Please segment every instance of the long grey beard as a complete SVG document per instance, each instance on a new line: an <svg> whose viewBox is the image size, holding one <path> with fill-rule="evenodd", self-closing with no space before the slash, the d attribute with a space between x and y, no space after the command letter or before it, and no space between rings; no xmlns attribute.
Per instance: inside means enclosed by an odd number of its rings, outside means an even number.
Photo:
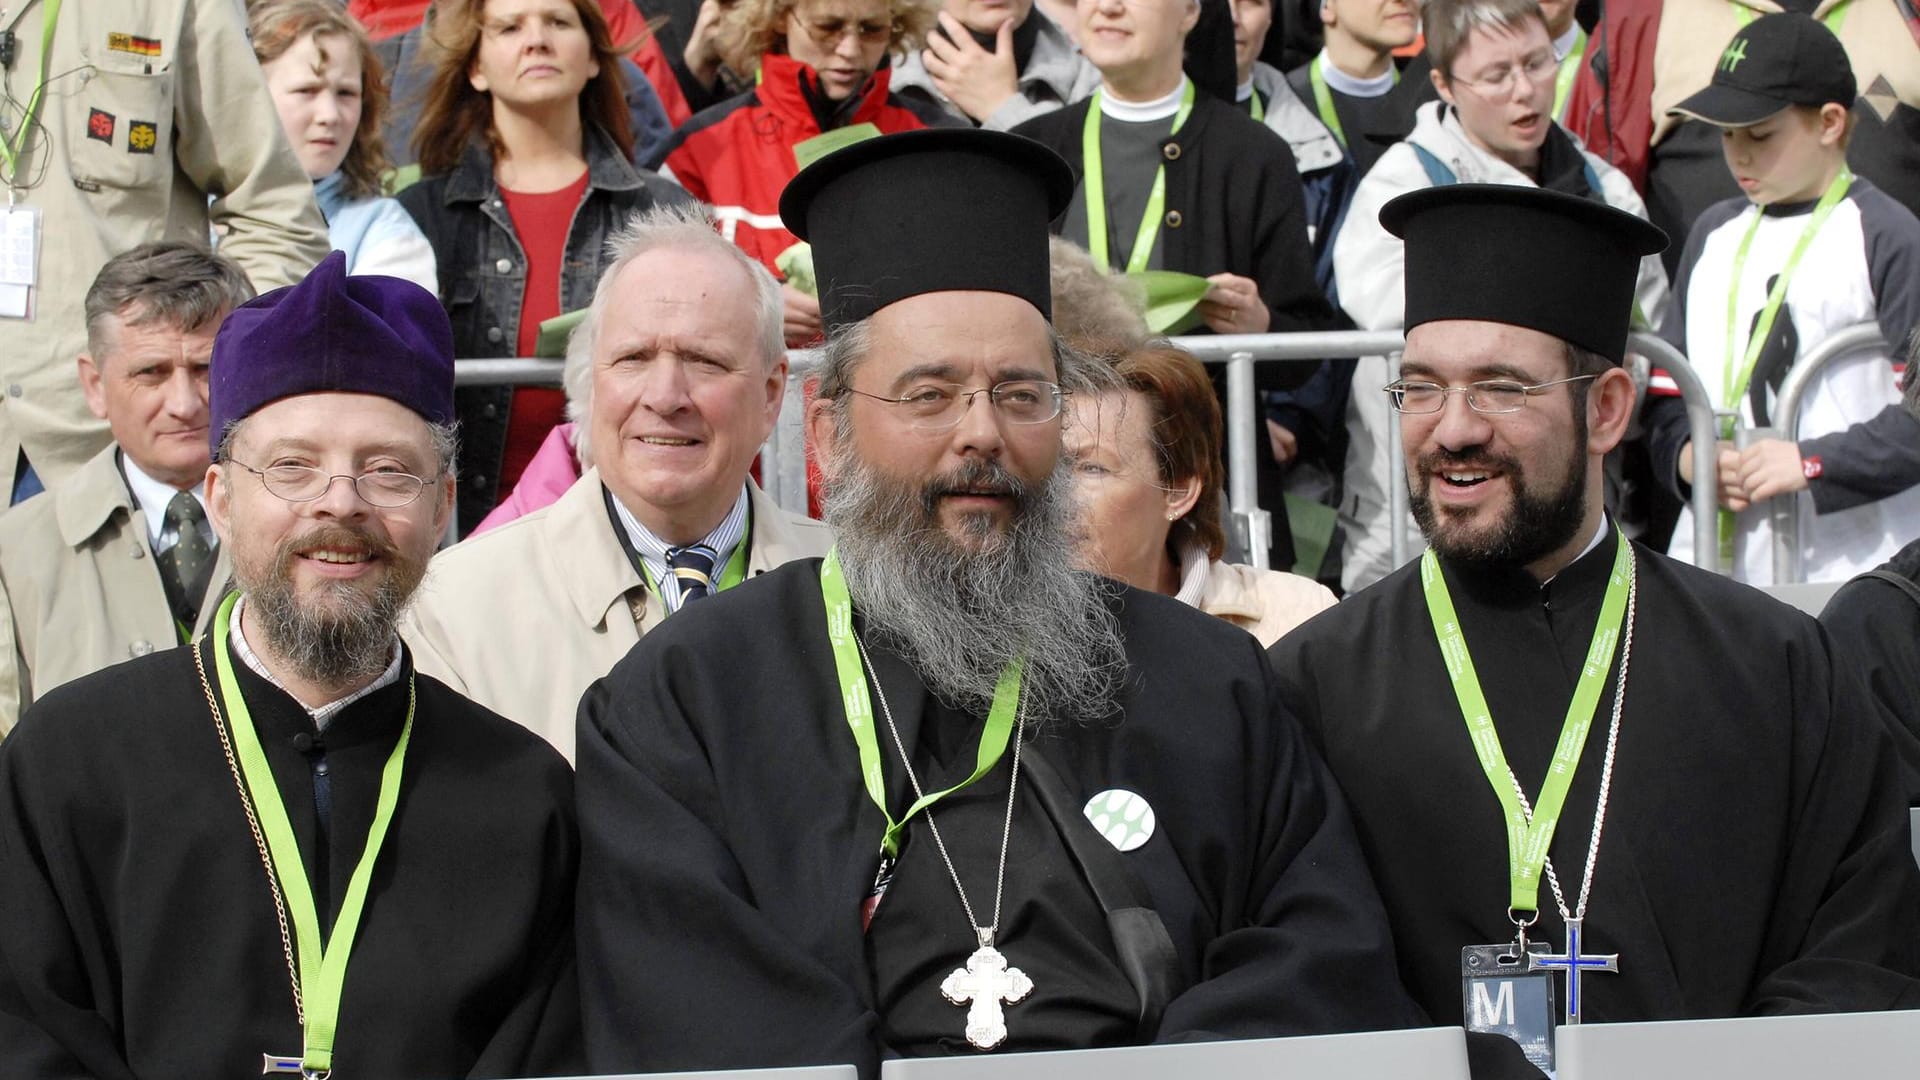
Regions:
<svg viewBox="0 0 1920 1080"><path fill-rule="evenodd" d="M1103 719L1116 713L1127 665L1116 618L1106 601L1100 578L1073 569L1068 529L1071 473L1065 460L1042 486L1025 485L1001 467L983 463L934 480L922 491L886 480L850 455L843 457L823 505L824 519L833 527L850 595L876 639L905 658L943 705L977 715L987 712L1002 668L1023 658L1022 708L1029 724ZM989 483L1014 488L1016 511L1006 534L997 536L985 518L967 523L977 549L963 548L938 524L934 492L943 487Z"/></svg>
<svg viewBox="0 0 1920 1080"><path fill-rule="evenodd" d="M296 595L289 570L292 549L313 539L312 533L283 544L271 569L264 573L247 573L237 566L235 576L271 651L304 680L323 685L339 685L376 675L390 664L397 620L423 575L423 568L401 559L394 560L392 570L369 591L342 581L322 587L331 603L302 603ZM389 545L382 554L393 555Z"/></svg>

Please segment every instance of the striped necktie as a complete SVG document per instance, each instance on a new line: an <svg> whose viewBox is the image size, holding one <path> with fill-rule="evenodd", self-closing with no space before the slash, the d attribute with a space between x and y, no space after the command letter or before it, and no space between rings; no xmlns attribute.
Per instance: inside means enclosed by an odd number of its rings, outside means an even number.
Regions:
<svg viewBox="0 0 1920 1080"><path fill-rule="evenodd" d="M715 566L715 553L705 545L691 545L684 547L668 548L667 561L673 575L680 584L681 606L709 595L715 587L712 577Z"/></svg>

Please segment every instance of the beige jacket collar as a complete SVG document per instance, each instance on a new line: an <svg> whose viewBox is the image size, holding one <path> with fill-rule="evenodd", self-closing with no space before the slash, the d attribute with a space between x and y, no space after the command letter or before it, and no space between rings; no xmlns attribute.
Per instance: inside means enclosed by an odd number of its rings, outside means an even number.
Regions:
<svg viewBox="0 0 1920 1080"><path fill-rule="evenodd" d="M644 586L627 557L607 513L597 469L590 469L548 510L547 533L556 543L551 553L579 619L590 628L605 625L615 607L627 608L633 591ZM784 511L749 478L746 482L749 498L749 531L744 541L748 546L747 577L756 576L812 551L801 547ZM634 610L635 622L650 624L660 620L659 599L648 590L643 611Z"/></svg>
<svg viewBox="0 0 1920 1080"><path fill-rule="evenodd" d="M117 461L118 446L110 444L61 484L54 487L49 495L54 501L54 514L63 541L71 547L78 548L87 543L112 520L115 511L123 509L137 522L136 534L144 540L147 535L143 514L133 499Z"/></svg>

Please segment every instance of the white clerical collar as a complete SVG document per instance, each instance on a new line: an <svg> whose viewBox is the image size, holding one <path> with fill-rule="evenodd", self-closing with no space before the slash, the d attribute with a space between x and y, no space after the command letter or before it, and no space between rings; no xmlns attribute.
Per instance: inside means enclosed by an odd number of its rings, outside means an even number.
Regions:
<svg viewBox="0 0 1920 1080"><path fill-rule="evenodd" d="M1197 545L1189 545L1182 551L1181 583L1175 595L1176 599L1193 608L1199 608L1209 580L1211 562L1205 549Z"/></svg>
<svg viewBox="0 0 1920 1080"><path fill-rule="evenodd" d="M680 603L680 580L668 570L668 550L672 546L657 536L637 519L617 496L610 500L632 546L642 559L669 612L677 610ZM703 538L691 546L705 546L714 552L714 578L717 582L739 544L745 539L749 513L749 496L743 481L740 493L726 517Z"/></svg>
<svg viewBox="0 0 1920 1080"><path fill-rule="evenodd" d="M1319 56L1319 65L1324 79L1329 88L1338 93L1357 98L1370 98L1382 96L1392 90L1396 83L1396 73L1390 59L1386 72L1376 78L1364 78L1351 75L1337 66L1324 47Z"/></svg>
<svg viewBox="0 0 1920 1080"><path fill-rule="evenodd" d="M1578 555L1567 563L1569 567L1595 550L1602 542L1606 536L1610 527L1607 515L1603 513L1599 524L1595 532L1588 542ZM1543 589L1550 584L1558 575L1557 573L1540 583Z"/></svg>
<svg viewBox="0 0 1920 1080"><path fill-rule="evenodd" d="M1581 30L1577 21L1570 25L1568 30L1552 42L1552 48L1556 61L1564 60L1577 44Z"/></svg>
<svg viewBox="0 0 1920 1080"><path fill-rule="evenodd" d="M1116 99L1110 92L1103 91L1099 97L1102 115L1120 122L1139 123L1167 119L1176 115L1188 83L1184 75L1168 95L1161 98L1145 102L1129 102Z"/></svg>
<svg viewBox="0 0 1920 1080"><path fill-rule="evenodd" d="M397 681L401 671L403 652L397 633L394 638L391 659L383 673L368 685L341 698L317 707L311 707L295 699L309 714L318 729L323 730L335 715L353 703ZM242 626L241 614L246 598L244 594L237 598L230 615L229 639L233 649L247 667L276 687L291 694L280 680L268 669L247 643Z"/></svg>
<svg viewBox="0 0 1920 1080"><path fill-rule="evenodd" d="M152 550L157 554L172 547L178 538L166 522L166 510L179 490L149 476L122 450L118 457L129 489L142 512ZM189 491L200 505L204 516L206 508L202 488L194 488ZM209 524L205 538L211 546L218 544Z"/></svg>
<svg viewBox="0 0 1920 1080"><path fill-rule="evenodd" d="M1248 101L1254 96L1254 81L1250 78L1236 87L1235 96L1236 103L1243 103Z"/></svg>

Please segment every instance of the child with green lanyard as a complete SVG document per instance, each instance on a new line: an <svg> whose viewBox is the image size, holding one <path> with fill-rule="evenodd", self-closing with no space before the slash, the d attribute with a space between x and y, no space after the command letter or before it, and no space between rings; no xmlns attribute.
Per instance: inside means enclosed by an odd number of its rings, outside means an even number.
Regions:
<svg viewBox="0 0 1920 1080"><path fill-rule="evenodd" d="M1900 408L1896 352L1920 320L1920 219L1849 169L1846 158L1857 86L1847 55L1832 30L1803 14L1766 15L1743 26L1720 54L1711 84L1672 111L1719 126L1728 167L1746 197L1717 204L1695 222L1681 261L1664 336L1685 352L1723 417L1719 461L1720 563L1753 584L1773 580L1769 500L1811 494L1799 505L1803 571L1807 581L1845 580L1884 561L1920 528L1920 421ZM1872 322L1895 348L1847 358L1824 369L1802 400L1797 441L1736 430L1780 428L1774 400L1794 364L1837 330ZM1656 369L1645 420L1658 472L1682 490L1694 480L1684 413L1674 382ZM1696 560L1691 516L1682 514L1671 553Z"/></svg>

